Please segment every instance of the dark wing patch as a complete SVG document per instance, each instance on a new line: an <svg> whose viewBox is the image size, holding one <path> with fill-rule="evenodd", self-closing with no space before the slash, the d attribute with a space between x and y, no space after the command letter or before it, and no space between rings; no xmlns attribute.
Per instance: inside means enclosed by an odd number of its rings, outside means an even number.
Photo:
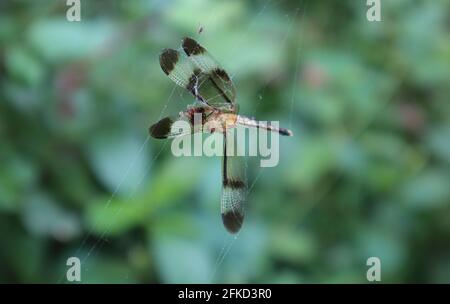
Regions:
<svg viewBox="0 0 450 304"><path fill-rule="evenodd" d="M224 187L228 187L232 189L242 189L246 187L245 182L244 182L240 180L234 180L227 177L224 179L223 184Z"/></svg>
<svg viewBox="0 0 450 304"><path fill-rule="evenodd" d="M218 69L214 70L214 73L224 81L229 82L231 82L231 80L227 73L226 72L226 71L220 68L216 68Z"/></svg>
<svg viewBox="0 0 450 304"><path fill-rule="evenodd" d="M171 127L174 122L174 120L173 119L169 117L165 117L156 123L152 125L149 129L149 132L152 137L159 139L164 139L168 137L170 135L171 131Z"/></svg>
<svg viewBox="0 0 450 304"><path fill-rule="evenodd" d="M173 71L175 66L179 59L179 56L177 51L172 49L164 49L160 55L159 60L160 58L160 65L165 74L168 75Z"/></svg>
<svg viewBox="0 0 450 304"><path fill-rule="evenodd" d="M160 120L154 124L149 128L149 132L152 137L159 139L173 138L176 137L195 133L199 132L203 132L203 124L206 123L206 117L211 114L211 110L203 106L196 106L194 107L190 107L186 110L179 113L178 116L166 117ZM195 114L200 116L198 122L195 121ZM185 124L180 124L183 122ZM189 127L188 129L185 127Z"/></svg>
<svg viewBox="0 0 450 304"><path fill-rule="evenodd" d="M182 41L182 45L183 49L188 56L195 55L197 55L205 53L206 51L204 48L193 39L188 37L185 37Z"/></svg>
<svg viewBox="0 0 450 304"><path fill-rule="evenodd" d="M222 213L222 220L224 225L229 232L234 234L238 232L241 228L243 223L244 217L244 213L234 212L230 211L232 212Z"/></svg>

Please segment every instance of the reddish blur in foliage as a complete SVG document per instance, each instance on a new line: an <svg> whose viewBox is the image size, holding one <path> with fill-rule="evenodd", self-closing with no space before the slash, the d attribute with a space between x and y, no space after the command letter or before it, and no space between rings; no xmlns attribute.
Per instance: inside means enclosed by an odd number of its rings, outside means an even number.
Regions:
<svg viewBox="0 0 450 304"><path fill-rule="evenodd" d="M73 95L83 84L85 80L86 72L86 67L82 64L72 64L65 67L60 71L56 77L56 88L57 100L58 114L64 118L72 118L76 115L75 110L73 103Z"/></svg>
<svg viewBox="0 0 450 304"><path fill-rule="evenodd" d="M321 67L315 64L307 64L303 71L303 78L308 86L314 88L318 88L322 86L326 83L328 77L326 71Z"/></svg>
<svg viewBox="0 0 450 304"><path fill-rule="evenodd" d="M424 114L421 108L415 104L411 103L405 103L407 102L399 104L398 111L399 121L402 128L410 132L417 133L421 131L424 127L426 122Z"/></svg>

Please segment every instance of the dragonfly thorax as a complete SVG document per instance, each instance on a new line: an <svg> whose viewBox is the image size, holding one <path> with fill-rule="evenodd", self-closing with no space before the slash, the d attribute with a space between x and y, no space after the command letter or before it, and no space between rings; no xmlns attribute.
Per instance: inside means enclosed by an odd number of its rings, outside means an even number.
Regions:
<svg viewBox="0 0 450 304"><path fill-rule="evenodd" d="M189 108L186 112L181 112L180 115L184 115L186 119L195 130L203 129L203 132L210 133L219 132L223 133L224 130L232 128L236 126L237 116L235 113L231 113L223 112L219 110L208 107L201 106L199 107L193 107Z"/></svg>

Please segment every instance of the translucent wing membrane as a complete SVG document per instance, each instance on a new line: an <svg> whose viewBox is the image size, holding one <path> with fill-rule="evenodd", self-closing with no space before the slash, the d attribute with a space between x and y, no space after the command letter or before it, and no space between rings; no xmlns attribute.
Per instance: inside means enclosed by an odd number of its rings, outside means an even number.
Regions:
<svg viewBox="0 0 450 304"><path fill-rule="evenodd" d="M224 134L224 151L222 171L222 182L223 184L221 202L221 212L223 223L227 230L231 233L237 233L240 229L243 223L245 212L245 206L247 190L247 186L245 172L245 159L241 156L230 156L227 152L227 148L230 144L230 142L226 142L231 139ZM235 142L232 146L236 147Z"/></svg>
<svg viewBox="0 0 450 304"><path fill-rule="evenodd" d="M235 90L231 80L228 75L206 51L205 49L192 39L186 37L183 41L183 46L184 54L172 49L164 49L160 56L160 64L163 71L177 84L186 89L195 96L197 100L212 107L223 110L231 111L235 111Z"/></svg>
<svg viewBox="0 0 450 304"><path fill-rule="evenodd" d="M208 75L211 85L220 93L222 100L221 102L225 101L224 106L227 107L231 107L235 102L236 95L234 86L230 78L227 73L213 57L208 53L206 49L199 44L193 39L186 36L183 40L182 45L183 49L186 54L204 74Z"/></svg>
<svg viewBox="0 0 450 304"><path fill-rule="evenodd" d="M176 50L172 49L164 49L160 55L160 65L165 74L178 85L187 89L188 89L190 83L192 78L196 75L200 73L200 70L196 68L195 64L189 60L187 57Z"/></svg>
<svg viewBox="0 0 450 304"><path fill-rule="evenodd" d="M210 73L216 70L222 69L216 60L208 53L206 49L193 39L188 37L184 37L182 41L182 46L184 51L189 58L194 61L199 68L205 73Z"/></svg>

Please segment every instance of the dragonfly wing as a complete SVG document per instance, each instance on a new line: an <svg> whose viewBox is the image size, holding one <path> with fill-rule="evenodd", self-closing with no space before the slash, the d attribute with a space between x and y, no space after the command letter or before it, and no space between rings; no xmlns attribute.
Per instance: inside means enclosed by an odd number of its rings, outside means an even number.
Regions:
<svg viewBox="0 0 450 304"><path fill-rule="evenodd" d="M159 58L161 67L165 74L172 80L181 87L188 88L189 83L191 78L195 73L196 68L200 72L192 62L182 54L176 50L172 49L164 49L161 53Z"/></svg>
<svg viewBox="0 0 450 304"><path fill-rule="evenodd" d="M179 122L178 117L165 117L154 124L149 128L149 132L152 137L154 138L161 139L172 138L184 135L191 134L191 130L184 130L174 127L177 125L175 124L178 120Z"/></svg>
<svg viewBox="0 0 450 304"><path fill-rule="evenodd" d="M196 107L191 107L184 111L180 112L178 116L174 116L166 117L160 120L154 124L149 128L149 132L152 137L159 139L173 138L175 137L192 134L203 131L203 124L206 120L206 117L210 114L210 110L202 106Z"/></svg>
<svg viewBox="0 0 450 304"><path fill-rule="evenodd" d="M236 156L236 152L233 156L227 154L227 137L225 132L224 135L224 150L222 170L222 183L221 212L223 223L227 230L231 233L237 233L240 229L243 223L245 212L245 207L247 188L245 173L245 159L241 156Z"/></svg>
<svg viewBox="0 0 450 304"><path fill-rule="evenodd" d="M208 53L206 49L199 44L192 38L187 37L183 39L182 46L185 53L195 64L206 77L204 77L204 87L211 89L214 93L213 100L208 100L211 105L218 108L232 109L235 103L236 91L231 79L227 73L213 57ZM206 94L210 97L212 95Z"/></svg>
<svg viewBox="0 0 450 304"><path fill-rule="evenodd" d="M160 55L160 65L165 74L174 82L187 90L199 101L209 106L220 109L231 109L233 104L230 99L231 95L227 94L224 87L221 87L218 76L208 74L202 71L195 63L184 54L172 49L164 49Z"/></svg>

